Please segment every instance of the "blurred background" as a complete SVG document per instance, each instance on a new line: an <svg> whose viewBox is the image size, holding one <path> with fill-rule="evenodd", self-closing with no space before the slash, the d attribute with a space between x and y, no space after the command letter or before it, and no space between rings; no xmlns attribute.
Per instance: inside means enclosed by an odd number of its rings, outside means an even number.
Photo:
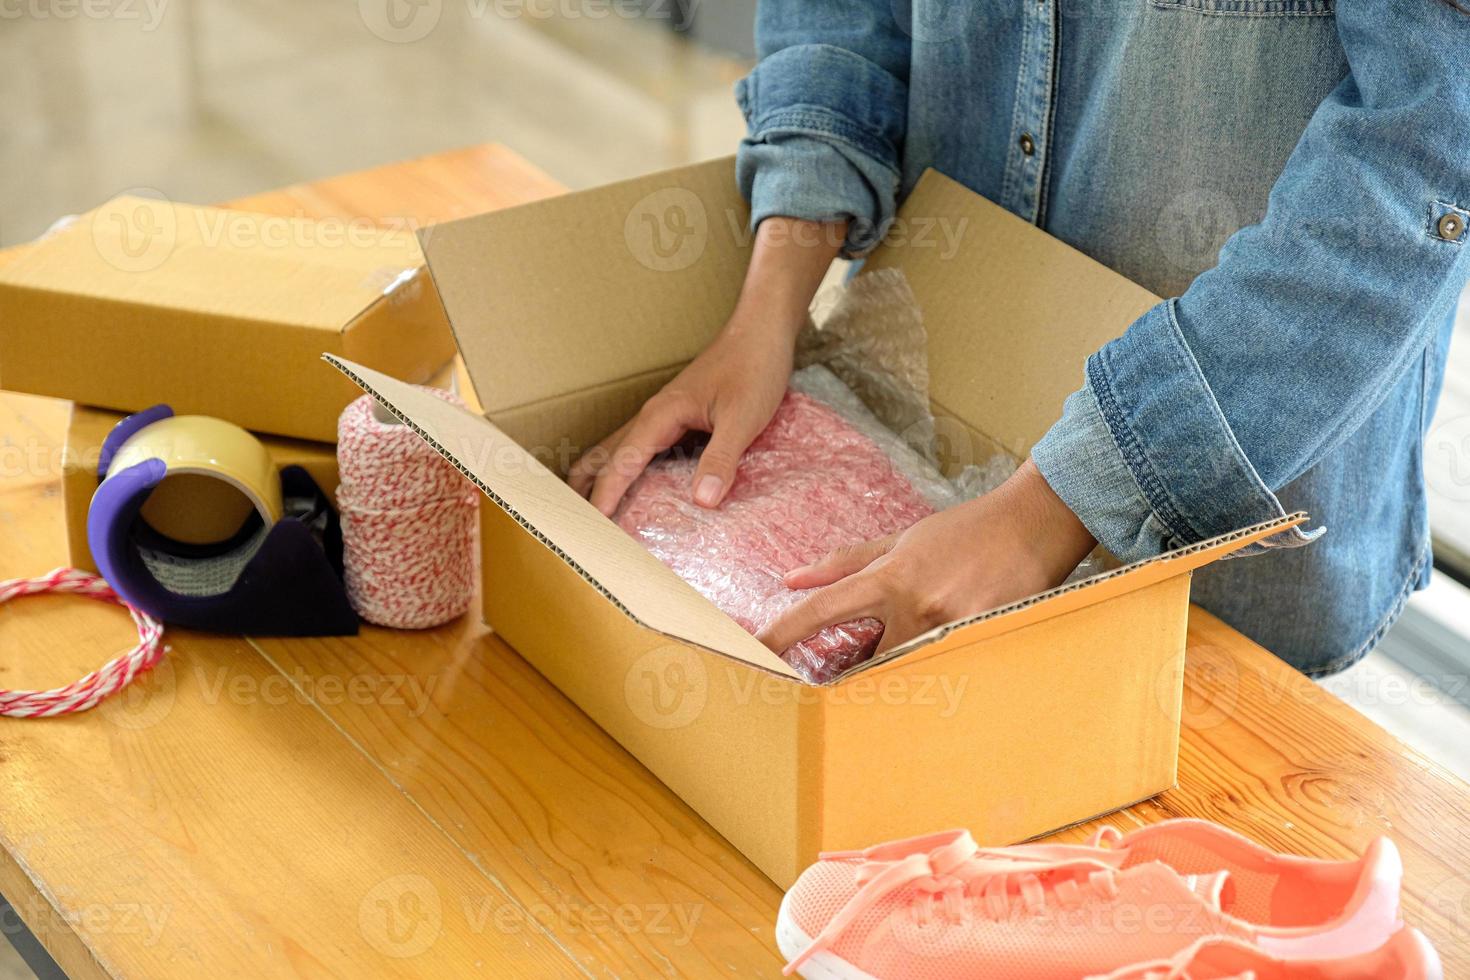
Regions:
<svg viewBox="0 0 1470 980"><path fill-rule="evenodd" d="M205 203L486 140L503 142L573 189L732 152L745 128L730 88L752 65L752 0L189 0L0 0L0 193L0 245L35 237L61 214L83 210L128 189L151 187L177 200Z"/></svg>
<svg viewBox="0 0 1470 980"><path fill-rule="evenodd" d="M203 203L488 140L506 144L570 188L579 188L732 152L744 129L730 87L753 64L753 0L143 0L0 0L0 247L30 240L63 215L84 211L126 190ZM1470 778L1470 590L1470 380L1470 302L1461 302L1461 324L1443 400L1425 449L1439 567L1433 589L1415 596L1403 620L1365 663L1323 684L1420 749ZM0 942L0 980L31 975ZM16 935L14 915L3 913L0 928Z"/></svg>

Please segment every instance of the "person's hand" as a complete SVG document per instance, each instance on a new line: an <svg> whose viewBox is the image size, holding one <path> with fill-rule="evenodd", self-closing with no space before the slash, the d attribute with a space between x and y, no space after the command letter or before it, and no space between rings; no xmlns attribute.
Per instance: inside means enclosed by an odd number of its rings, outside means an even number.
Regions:
<svg viewBox="0 0 1470 980"><path fill-rule="evenodd" d="M716 508L730 489L741 455L768 424L783 397L791 372L796 335L806 322L809 303L846 236L846 221L821 223L775 215L760 222L742 290L733 314L714 342L649 401L634 418L580 457L568 473L568 483L607 516L612 516L627 489L655 456L671 447L691 430L711 433L692 481L691 494L697 505Z"/></svg>
<svg viewBox="0 0 1470 980"><path fill-rule="evenodd" d="M1012 602L1060 584L1096 544L1087 529L1052 490L1029 458L1005 484L983 497L932 515L899 534L832 552L817 563L787 572L784 582L791 589L815 589L764 628L757 637L778 654L828 626L864 617L874 617L886 624L877 655L935 627Z"/></svg>
<svg viewBox="0 0 1470 980"><path fill-rule="evenodd" d="M636 416L583 456L571 468L568 479L572 487L589 499L603 514L612 515L626 491L653 458L679 441L689 430L712 433L702 453L691 487L695 502L705 507L717 507L732 484L739 458L769 422L783 398L792 368L795 329L775 329L772 324L744 322L738 312L717 339L646 403Z"/></svg>

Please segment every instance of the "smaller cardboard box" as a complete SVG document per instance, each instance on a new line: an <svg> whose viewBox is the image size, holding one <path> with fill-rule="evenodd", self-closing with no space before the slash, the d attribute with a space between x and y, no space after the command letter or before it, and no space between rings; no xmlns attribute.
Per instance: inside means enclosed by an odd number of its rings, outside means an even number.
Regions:
<svg viewBox="0 0 1470 980"><path fill-rule="evenodd" d="M1239 530L942 626L822 686L810 684L562 482L566 463L624 421L716 333L733 307L750 254L749 216L727 158L434 227L425 251L484 414L468 412L376 371L328 357L417 431L483 491L482 563L484 616L501 636L778 884L786 887L817 854L962 825L991 845L1021 841L1136 802L1174 785L1191 570L1304 520L1300 513ZM1080 384L1085 357L1158 301L1147 291L939 174L930 171L906 200L893 230L866 267L903 269L918 300L928 333L932 406L952 469L1001 449L1022 458L1051 425L1066 395Z"/></svg>
<svg viewBox="0 0 1470 980"><path fill-rule="evenodd" d="M324 441L335 439L337 416L358 390L318 360L324 349L416 382L426 380L453 356L453 343L441 305L427 278L419 245L410 233L357 222L317 221L186 205L137 197L119 197L0 263L0 387L129 412L167 401L180 414L216 415L254 431Z"/></svg>
<svg viewBox="0 0 1470 980"><path fill-rule="evenodd" d="M74 404L69 419L61 462L61 482L69 564L73 567L93 572L99 571L88 545L87 518L92 498L99 484L98 468L103 442L110 431L124 416L116 413ZM259 436L278 469L291 465L302 467L335 504L335 493L338 483L338 470L335 445L271 436Z"/></svg>

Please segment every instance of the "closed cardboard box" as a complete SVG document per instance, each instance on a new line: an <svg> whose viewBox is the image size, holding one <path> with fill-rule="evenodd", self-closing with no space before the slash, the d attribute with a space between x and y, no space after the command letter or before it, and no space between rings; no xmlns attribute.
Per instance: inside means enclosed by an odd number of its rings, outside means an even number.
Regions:
<svg viewBox="0 0 1470 980"><path fill-rule="evenodd" d="M1302 520L1302 514L1245 529L933 630L823 687L808 683L564 484L560 475L569 460L618 425L709 341L731 310L746 267L751 237L730 160L720 160L439 226L425 240L425 252L485 415L449 406L377 371L330 358L413 426L482 489L487 498L483 531L484 617L507 641L781 886L788 885L817 854L960 825L991 844L1021 840L1133 803L1175 783L1190 570ZM906 201L894 232L867 264L903 269L918 299L928 329L932 401L950 466L984 458L996 447L1022 457L1051 424L1066 394L1079 385L1084 358L1156 301L1145 291L937 173L929 173Z"/></svg>
<svg viewBox="0 0 1470 980"><path fill-rule="evenodd" d="M453 356L452 338L412 234L361 223L295 219L122 196L81 217L75 224L19 251L0 266L0 386L130 413L166 401L180 414L214 414L255 431L316 440L334 440L339 411L359 392L319 361L326 350L414 381L426 380Z"/></svg>

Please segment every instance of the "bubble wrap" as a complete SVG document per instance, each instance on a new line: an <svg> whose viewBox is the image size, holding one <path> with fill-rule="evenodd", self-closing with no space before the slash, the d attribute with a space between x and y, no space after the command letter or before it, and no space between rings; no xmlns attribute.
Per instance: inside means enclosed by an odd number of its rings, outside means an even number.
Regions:
<svg viewBox="0 0 1470 980"><path fill-rule="evenodd" d="M944 509L971 497L970 486L963 487L945 478L934 465L879 419L852 390L825 366L813 365L794 372L790 381L791 390L809 396L832 410L851 426L874 442L899 472L928 502L936 510ZM994 484L999 486L1014 468L1013 464Z"/></svg>
<svg viewBox="0 0 1470 980"><path fill-rule="evenodd" d="M768 427L743 456L729 495L718 510L701 509L691 501L690 487L697 460L686 456L669 456L654 462L630 488L613 519L709 600L754 634L805 594L788 589L781 579L786 571L816 561L835 548L886 536L908 527L935 511L875 442L831 408L800 392L789 391ZM878 619L866 618L830 627L786 650L781 656L809 681L824 684L872 656L884 629Z"/></svg>
<svg viewBox="0 0 1470 980"><path fill-rule="evenodd" d="M934 512L990 492L1013 473L1019 461L1001 453L945 479L936 464L934 419L929 409L927 343L916 300L900 271L882 270L857 277L844 288L819 299L813 327L802 334L790 388L770 424L742 458L734 484L719 510L707 510L692 503L691 485L698 458L677 452L655 460L629 489L613 520L746 630L756 633L805 594L785 588L783 573L819 559L834 549L897 533ZM780 654L811 683L828 683L872 657L884 630L878 619L866 618L829 627ZM1088 558L1072 578L1094 574L1103 567Z"/></svg>
<svg viewBox="0 0 1470 980"><path fill-rule="evenodd" d="M931 462L935 461L935 421L930 409L927 337L917 300L900 269L883 269L856 276L839 288L824 290L814 301L811 326L798 337L795 366L824 365L890 431Z"/></svg>
<svg viewBox="0 0 1470 980"><path fill-rule="evenodd" d="M937 510L989 493L1013 473L1019 461L1002 452L978 464L970 464L946 480L938 471L937 424L930 408L927 339L916 299L900 269L883 269L860 275L840 288L825 290L814 303L812 326L799 336L793 387L829 405L860 430L872 437Z"/></svg>

